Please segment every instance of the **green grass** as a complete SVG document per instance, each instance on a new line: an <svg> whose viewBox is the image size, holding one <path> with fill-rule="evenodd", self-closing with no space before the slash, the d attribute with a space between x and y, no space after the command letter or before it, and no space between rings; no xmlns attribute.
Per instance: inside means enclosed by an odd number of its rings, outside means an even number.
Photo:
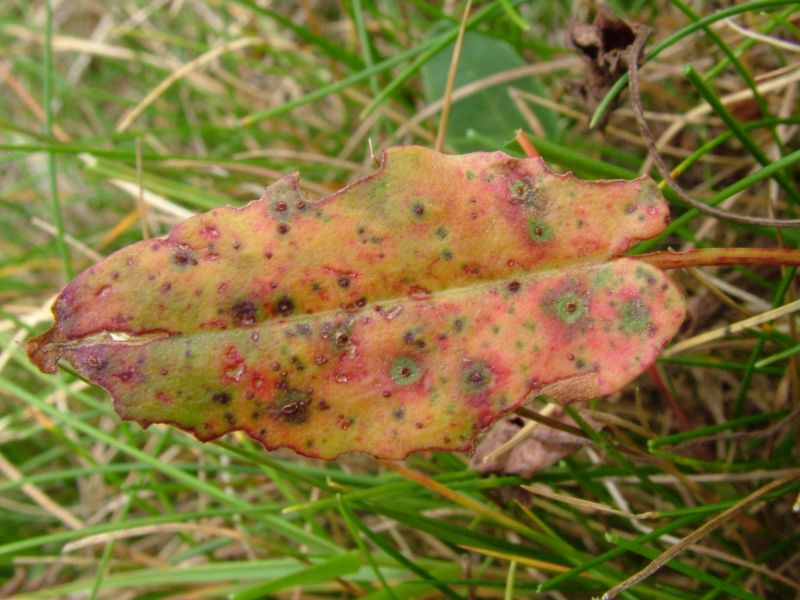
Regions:
<svg viewBox="0 0 800 600"><path fill-rule="evenodd" d="M441 96L463 3L452 14L428 2L257 3L253 0L161 2L51 2L8 0L0 5L0 150L0 596L34 597L383 598L584 598L600 596L693 532L733 511L732 517L623 595L627 598L786 598L798 595L800 537L792 507L800 489L798 338L789 319L660 360L659 371L672 406L648 375L593 409L615 416L606 429L594 429L580 412L571 413L587 439L587 447L529 478L512 475L481 476L458 454L428 452L412 455L403 465L423 476L415 479L363 455L323 463L282 451L269 453L239 434L205 445L173 428L121 423L104 393L67 374L43 376L26 360L23 339L50 326L49 300L70 278L102 256L147 235L162 236L188 212L251 201L279 174L298 171L314 196L336 189L373 169L368 141L378 150L413 116ZM642 72L643 105L664 118L649 120L656 135L696 106L710 107L698 120L683 124L663 152L693 196L744 214L796 217L798 206L798 102L792 94L797 53L718 24L726 17L754 32L797 45L799 7L791 2L757 1L697 15L681 1L616 1L615 9L654 28ZM447 149L517 152L514 128L523 127L550 166L589 178L634 178L646 158L621 79L597 110L603 113L619 98L605 134L586 125L594 112L576 90L584 69L575 65L486 89L452 106ZM500 0L475 3L458 83L525 64L543 64L573 55L563 42L572 2ZM634 253L671 247L799 246L797 231L710 220L666 190L673 218L664 235L639 245ZM728 267L709 269L740 307L753 315L796 299L794 269ZM689 298L689 319L680 340L744 319L685 272L672 273ZM117 126L152 90L187 63L221 46L248 37L260 38L176 79L122 132ZM395 141L431 146L438 127L438 112ZM509 100L509 86L544 98L523 114ZM755 97L726 105L723 98L758 87ZM544 484L558 496L533 495L520 486ZM771 484L757 503L740 510L738 502ZM148 208L142 222L139 185Z"/></svg>

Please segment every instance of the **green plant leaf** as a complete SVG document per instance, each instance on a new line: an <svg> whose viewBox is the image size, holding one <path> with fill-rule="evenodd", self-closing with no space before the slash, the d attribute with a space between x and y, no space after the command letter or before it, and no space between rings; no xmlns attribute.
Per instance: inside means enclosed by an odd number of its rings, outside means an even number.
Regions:
<svg viewBox="0 0 800 600"><path fill-rule="evenodd" d="M508 94L509 85L538 96L549 97L546 89L536 77L527 77L513 82L491 86L452 105L446 140L449 146L461 152L484 149L489 141L496 147L501 146L504 141L512 138L518 129L529 127ZM525 62L507 42L475 32L467 32L464 37L455 84L456 89L473 82L508 70L524 66ZM433 57L422 69L422 78L427 102L433 102L443 97L455 44L451 44ZM556 112L539 105L531 107L548 138L554 141L561 137Z"/></svg>
<svg viewBox="0 0 800 600"><path fill-rule="evenodd" d="M261 199L242 208L220 207L185 221L163 239L143 241L123 249L79 275L56 299L54 328L28 342L28 355L43 371L54 372L59 359L112 394L118 414L142 424L171 423L206 441L241 429L268 448L289 447L305 455L326 458L360 450L383 458L401 458L419 449L467 450L480 432L533 395L546 394L564 402L610 394L633 379L653 361L683 320L684 304L680 292L658 269L631 259L607 260L663 230L669 211L652 180L586 182L549 172L540 159L514 159L500 152L447 156L415 146L386 150L381 170L318 202L303 197L294 174L271 185Z"/></svg>

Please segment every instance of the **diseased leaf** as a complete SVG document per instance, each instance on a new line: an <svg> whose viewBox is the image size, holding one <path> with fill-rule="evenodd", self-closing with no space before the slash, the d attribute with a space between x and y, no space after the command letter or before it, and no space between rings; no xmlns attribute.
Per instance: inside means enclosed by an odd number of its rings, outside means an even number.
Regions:
<svg viewBox="0 0 800 600"><path fill-rule="evenodd" d="M78 276L55 301L55 327L28 343L29 356L45 371L55 371L57 361L66 360L82 375L111 392L120 416L143 423L172 423L206 440L241 429L269 448L286 446L308 456L330 458L357 450L386 458L401 458L419 449L467 450L478 433L534 394L547 394L566 402L612 393L637 376L655 357L683 320L683 296L658 269L627 258L605 263L637 241L660 233L668 216L667 207L651 180L587 182L549 173L540 159L514 159L500 152L445 156L416 146L388 149L379 172L315 203L299 193L296 174L277 181L260 200L239 209L224 206L183 222L164 239L141 242L121 250Z"/></svg>

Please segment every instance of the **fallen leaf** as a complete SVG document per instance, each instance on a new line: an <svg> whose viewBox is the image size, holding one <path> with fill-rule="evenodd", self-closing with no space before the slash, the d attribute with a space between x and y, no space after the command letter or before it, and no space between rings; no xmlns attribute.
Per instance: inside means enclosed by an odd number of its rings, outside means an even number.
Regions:
<svg viewBox="0 0 800 600"><path fill-rule="evenodd" d="M497 448L510 440L521 430L525 423L521 418L515 416L505 418L495 424L479 442L470 460L470 468L477 470L483 474L509 474L529 477L579 449L586 444L585 439L567 432L555 429L543 424L536 427L519 443L502 455L487 461L483 460ZM560 409L550 417L565 424L574 426L574 422ZM583 419L595 428L602 428L602 425L578 409Z"/></svg>
<svg viewBox="0 0 800 600"><path fill-rule="evenodd" d="M268 448L289 447L302 454L326 459L357 450L384 458L401 458L418 449L467 450L480 432L533 395L544 394L566 402L610 394L633 379L654 360L684 318L684 297L660 270L629 258L606 262L640 240L659 234L668 218L668 209L652 180L586 182L549 172L540 158L516 159L499 152L448 156L414 146L386 150L380 170L323 200L312 202L300 193L295 174L271 184L262 198L241 208L221 207L185 221L163 239L143 241L122 249L81 274L61 292L54 306L54 328L28 342L29 357L44 371L53 372L61 359L112 394L118 414L142 424L171 423L207 441L234 430L244 431Z"/></svg>

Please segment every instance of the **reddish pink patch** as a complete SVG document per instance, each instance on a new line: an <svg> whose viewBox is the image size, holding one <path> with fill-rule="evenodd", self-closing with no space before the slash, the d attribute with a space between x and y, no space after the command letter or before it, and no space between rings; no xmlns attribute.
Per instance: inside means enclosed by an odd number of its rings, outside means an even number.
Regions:
<svg viewBox="0 0 800 600"><path fill-rule="evenodd" d="M431 291L424 287L415 284L410 287L408 296L415 300L420 300L425 299L431 295Z"/></svg>
<svg viewBox="0 0 800 600"><path fill-rule="evenodd" d="M245 370L244 359L240 354L235 346L229 346L225 352L223 357L222 368L222 377L223 381L235 383L239 381L243 375Z"/></svg>
<svg viewBox="0 0 800 600"><path fill-rule="evenodd" d="M134 377L135 373L135 369L131 367L120 372L115 373L114 376L121 382L128 382Z"/></svg>
<svg viewBox="0 0 800 600"><path fill-rule="evenodd" d="M203 227L200 231L201 235L212 238L217 238L219 235L219 231L213 224L208 224Z"/></svg>

